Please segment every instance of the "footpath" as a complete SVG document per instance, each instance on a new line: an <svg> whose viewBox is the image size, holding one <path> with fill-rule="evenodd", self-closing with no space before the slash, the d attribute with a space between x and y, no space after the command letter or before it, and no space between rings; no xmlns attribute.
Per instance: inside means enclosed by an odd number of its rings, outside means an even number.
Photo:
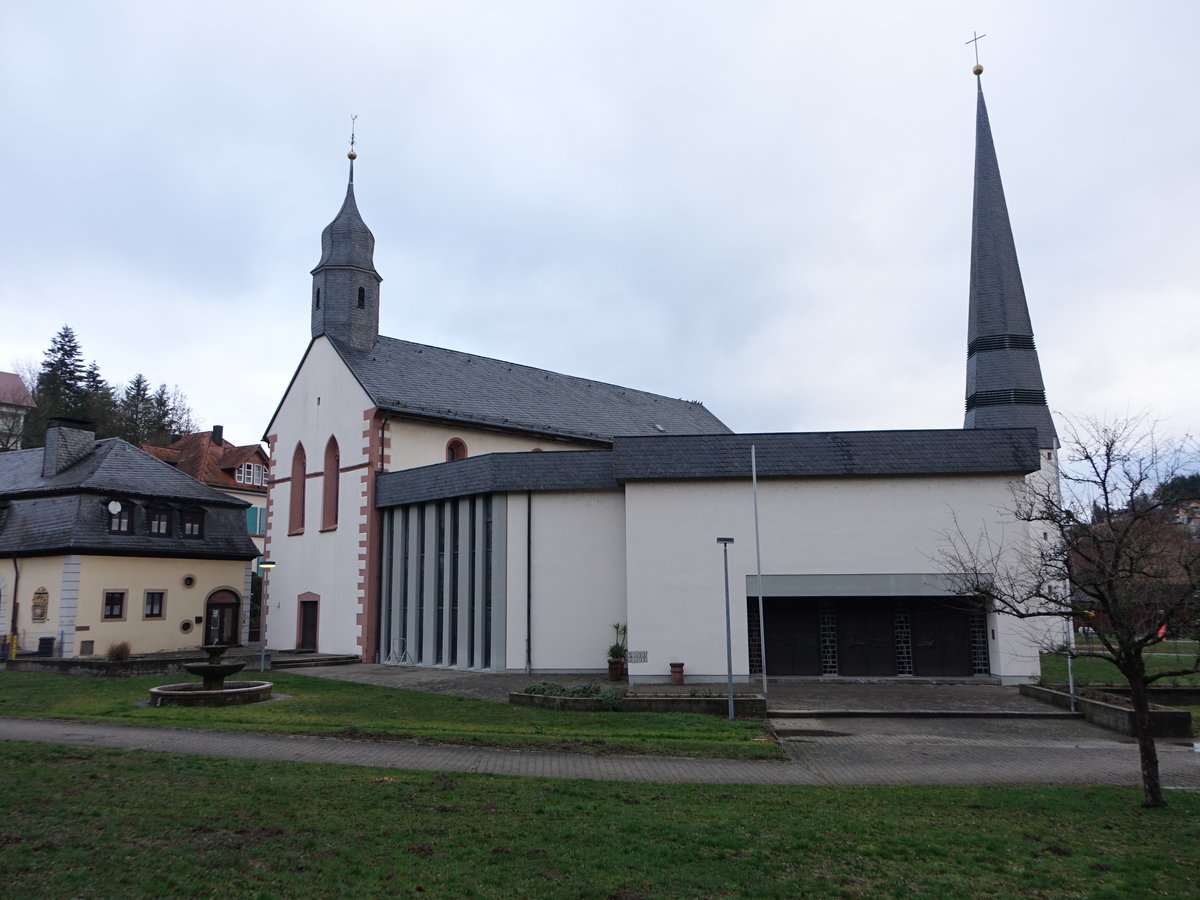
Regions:
<svg viewBox="0 0 1200 900"><path fill-rule="evenodd" d="M26 719L0 719L0 739L215 757L271 760L430 771L639 782L734 784L859 785L1140 784L1138 753L1133 740L1060 713L1009 688L986 684L872 684L796 682L768 685L769 720L790 759L770 762L516 751L412 743ZM529 684L530 676L358 664L307 669L305 675L498 701ZM1158 745L1162 782L1169 789L1200 790L1200 753L1191 741L1163 740ZM724 694L724 684L634 687L649 692ZM755 692L756 685L738 685L739 692Z"/></svg>

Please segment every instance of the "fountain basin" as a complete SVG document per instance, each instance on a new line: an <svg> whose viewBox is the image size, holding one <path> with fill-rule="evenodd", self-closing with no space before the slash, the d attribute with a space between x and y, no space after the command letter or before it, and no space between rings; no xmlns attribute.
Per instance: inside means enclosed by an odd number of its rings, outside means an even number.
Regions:
<svg viewBox="0 0 1200 900"><path fill-rule="evenodd" d="M169 705L192 706L221 706L240 705L265 701L271 699L273 686L271 682L257 681L237 681L226 683L221 690L206 690L203 684L194 682L160 686L149 689L151 707L159 707Z"/></svg>

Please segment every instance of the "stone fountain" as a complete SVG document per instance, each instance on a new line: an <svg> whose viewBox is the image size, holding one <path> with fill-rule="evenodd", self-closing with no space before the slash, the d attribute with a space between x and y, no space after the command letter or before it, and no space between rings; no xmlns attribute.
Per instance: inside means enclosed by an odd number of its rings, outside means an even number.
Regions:
<svg viewBox="0 0 1200 900"><path fill-rule="evenodd" d="M236 681L226 684L225 678L242 670L246 663L242 661L222 661L221 656L228 650L228 645L208 645L201 648L208 654L208 662L202 663L184 664L186 671L201 678L202 684L188 683L167 685L151 688L149 692L152 706L157 707L167 705L202 706L223 706L253 703L271 699L273 684L265 681Z"/></svg>

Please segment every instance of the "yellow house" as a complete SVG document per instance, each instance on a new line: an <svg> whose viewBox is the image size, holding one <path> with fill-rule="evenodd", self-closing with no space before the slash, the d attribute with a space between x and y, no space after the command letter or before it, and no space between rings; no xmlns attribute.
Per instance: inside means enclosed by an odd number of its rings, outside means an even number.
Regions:
<svg viewBox="0 0 1200 900"><path fill-rule="evenodd" d="M0 454L0 632L7 634L7 647L58 656L104 654L110 645L128 640L134 653L189 649L212 643L236 644L246 640L250 563L259 553L246 531L245 503L203 484L118 438L96 441L93 429L84 423L56 419L48 428L45 447Z"/></svg>

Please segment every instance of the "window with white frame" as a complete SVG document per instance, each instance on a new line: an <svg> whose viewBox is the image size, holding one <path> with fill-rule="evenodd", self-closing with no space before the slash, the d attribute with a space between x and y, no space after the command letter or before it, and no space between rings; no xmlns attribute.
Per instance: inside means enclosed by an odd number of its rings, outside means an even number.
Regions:
<svg viewBox="0 0 1200 900"><path fill-rule="evenodd" d="M235 481L240 484L247 484L251 485L262 486L267 484L267 467L261 464L246 462L235 469L234 473Z"/></svg>

